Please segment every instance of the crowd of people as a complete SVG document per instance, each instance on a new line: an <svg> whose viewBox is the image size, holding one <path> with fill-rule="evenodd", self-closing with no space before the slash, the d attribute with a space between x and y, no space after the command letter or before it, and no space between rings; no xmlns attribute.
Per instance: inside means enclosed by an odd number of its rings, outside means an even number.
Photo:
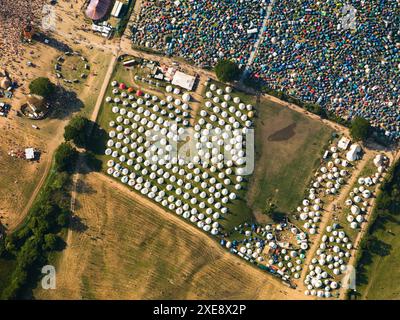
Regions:
<svg viewBox="0 0 400 320"><path fill-rule="evenodd" d="M261 28L268 4L268 0L159 0L157 1L144 1L142 7L138 21L132 26L132 39L134 44L183 57L202 67L214 66L219 59L226 58L233 59L240 65L245 65Z"/></svg>
<svg viewBox="0 0 400 320"><path fill-rule="evenodd" d="M10 62L22 55L24 48L22 45L22 32L24 27L30 24L37 25L40 21L42 14L43 7L47 0L32 0L28 1L24 0L1 0L0 11L0 63L3 68L7 68Z"/></svg>
<svg viewBox="0 0 400 320"><path fill-rule="evenodd" d="M32 0L28 1L24 0L1 0L0 9L0 68L8 68L11 63L21 56L26 48L22 45L23 33L23 28L29 24L37 25L40 21L42 14L43 7L47 0Z"/></svg>
<svg viewBox="0 0 400 320"><path fill-rule="evenodd" d="M400 30L400 4L398 0L352 0L348 2L335 0L318 1L304 0L275 1L273 12L264 32L264 38L252 67L254 76L265 81L270 88L283 91L307 102L320 104L341 118L348 119L358 116L368 119L373 126L380 128L388 136L394 139L400 139Z"/></svg>

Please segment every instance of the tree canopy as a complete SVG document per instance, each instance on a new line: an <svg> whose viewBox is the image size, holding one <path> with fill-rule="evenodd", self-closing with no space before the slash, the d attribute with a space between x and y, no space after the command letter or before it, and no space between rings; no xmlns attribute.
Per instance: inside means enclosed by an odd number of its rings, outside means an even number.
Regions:
<svg viewBox="0 0 400 320"><path fill-rule="evenodd" d="M85 147L87 142L87 136L86 132L90 122L87 118L81 116L77 116L73 118L72 118L68 125L65 127L64 136L65 140L68 141L73 141L76 146L81 147Z"/></svg>
<svg viewBox="0 0 400 320"><path fill-rule="evenodd" d="M229 60L220 60L215 67L215 71L217 76L220 81L226 82L230 82L239 79L240 75L241 75L241 71L237 65L237 64Z"/></svg>
<svg viewBox="0 0 400 320"><path fill-rule="evenodd" d="M70 171L73 169L78 153L76 149L72 147L70 143L64 142L57 149L55 155L55 166L56 170L60 172L65 171Z"/></svg>
<svg viewBox="0 0 400 320"><path fill-rule="evenodd" d="M48 78L42 77L40 77L35 79L31 82L29 86L30 92L32 94L34 94L47 98L55 91L55 86Z"/></svg>
<svg viewBox="0 0 400 320"><path fill-rule="evenodd" d="M369 136L371 131L371 127L369 121L363 118L359 117L355 117L352 121L350 129L350 133L352 138L357 141L361 141L366 140Z"/></svg>

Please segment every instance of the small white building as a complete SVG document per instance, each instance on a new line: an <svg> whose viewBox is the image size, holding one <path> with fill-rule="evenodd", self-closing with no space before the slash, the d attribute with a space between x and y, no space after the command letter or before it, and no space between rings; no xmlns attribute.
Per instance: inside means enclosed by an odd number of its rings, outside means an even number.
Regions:
<svg viewBox="0 0 400 320"><path fill-rule="evenodd" d="M338 143L338 147L343 150L347 150L348 147L351 141L347 137L343 136L339 141Z"/></svg>
<svg viewBox="0 0 400 320"><path fill-rule="evenodd" d="M35 157L35 153L33 148L29 148L25 149L25 156L26 160L33 160Z"/></svg>
<svg viewBox="0 0 400 320"><path fill-rule="evenodd" d="M189 91L190 91L193 89L196 78L195 77L184 73L179 71L176 71L173 77L172 82L173 85L179 86Z"/></svg>
<svg viewBox="0 0 400 320"><path fill-rule="evenodd" d="M118 1L116 1L113 8L111 12L111 15L117 18L118 18L121 12L122 8L124 4L122 2Z"/></svg>

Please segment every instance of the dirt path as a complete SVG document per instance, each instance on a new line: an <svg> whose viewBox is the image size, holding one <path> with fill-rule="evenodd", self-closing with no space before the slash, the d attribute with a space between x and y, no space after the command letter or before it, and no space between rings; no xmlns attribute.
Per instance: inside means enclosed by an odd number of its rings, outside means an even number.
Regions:
<svg viewBox="0 0 400 320"><path fill-rule="evenodd" d="M104 97L104 96L106 92L116 64L118 55L118 50L112 57L106 74L100 91L94 109L90 118L91 121L95 122L97 119Z"/></svg>
<svg viewBox="0 0 400 320"><path fill-rule="evenodd" d="M263 42L264 38L264 30L270 18L274 4L275 4L275 0L272 0L268 6L266 15L264 19L260 32L259 30L259 35L257 40L253 47L253 50L252 50L244 71L240 80L242 82L248 74L255 59L257 55L260 44Z"/></svg>
<svg viewBox="0 0 400 320"><path fill-rule="evenodd" d="M143 0L136 0L135 3L133 13L131 19L131 20L134 19L138 19L140 13Z"/></svg>

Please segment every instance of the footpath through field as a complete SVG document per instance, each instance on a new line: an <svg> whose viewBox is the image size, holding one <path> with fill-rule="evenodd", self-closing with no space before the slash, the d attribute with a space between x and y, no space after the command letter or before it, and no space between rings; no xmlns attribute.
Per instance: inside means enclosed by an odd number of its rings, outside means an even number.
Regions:
<svg viewBox="0 0 400 320"><path fill-rule="evenodd" d="M265 17L264 18L263 23L256 42L254 45L251 53L245 68L244 72L242 73L241 82L243 82L243 81L250 71L251 69L251 65L253 64L254 60L257 55L258 51L258 49L260 45L264 39L264 30L270 18L272 11L274 5L276 0L272 0L267 9L267 12Z"/></svg>

